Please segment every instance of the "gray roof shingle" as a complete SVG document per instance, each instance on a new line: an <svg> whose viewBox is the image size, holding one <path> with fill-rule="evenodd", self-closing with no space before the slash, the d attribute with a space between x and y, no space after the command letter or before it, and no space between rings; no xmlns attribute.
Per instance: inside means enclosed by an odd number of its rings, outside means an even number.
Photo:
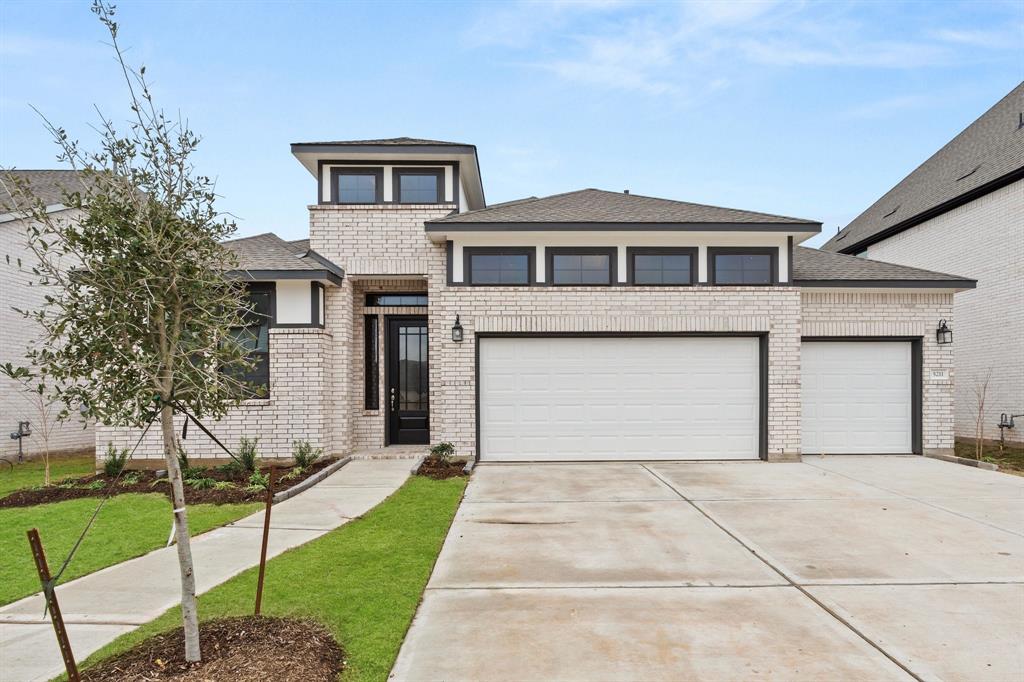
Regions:
<svg viewBox="0 0 1024 682"><path fill-rule="evenodd" d="M428 226L458 224L544 223L561 224L572 223L591 224L595 223L622 224L636 223L687 224L699 223L796 224L819 227L820 222L762 213L595 189L586 189L540 198L530 198L501 204L478 210L455 214L427 222Z"/></svg>
<svg viewBox="0 0 1024 682"><path fill-rule="evenodd" d="M327 271L338 277L345 275L341 268L308 248L308 240L286 241L271 232L259 235L227 241L222 244L234 253L239 261L237 272L265 271L314 272Z"/></svg>
<svg viewBox="0 0 1024 682"><path fill-rule="evenodd" d="M1024 170L1024 81L1007 95L891 189L821 248L827 250L852 252L882 237L918 223L934 211L984 190L985 186L1012 177Z"/></svg>
<svg viewBox="0 0 1024 682"><path fill-rule="evenodd" d="M815 282L842 287L844 283L856 286L883 285L887 283L903 283L907 285L932 286L954 288L973 288L976 281L969 278L877 261L855 256L822 251L817 249L796 246L793 252L793 278L796 284Z"/></svg>
<svg viewBox="0 0 1024 682"><path fill-rule="evenodd" d="M326 141L305 142L293 143L300 145L327 145L350 146L371 146L375 145L384 146L449 146L468 147L473 145L464 143L405 137L398 137L396 138L391 138L360 140Z"/></svg>
<svg viewBox="0 0 1024 682"><path fill-rule="evenodd" d="M10 194L12 188L8 188L5 177L8 173L25 181L31 192L47 206L53 206L63 203L63 190L70 192L82 189L79 171L58 169L44 170L19 170L15 169L4 173L0 178L0 207L4 213L14 207L18 199Z"/></svg>

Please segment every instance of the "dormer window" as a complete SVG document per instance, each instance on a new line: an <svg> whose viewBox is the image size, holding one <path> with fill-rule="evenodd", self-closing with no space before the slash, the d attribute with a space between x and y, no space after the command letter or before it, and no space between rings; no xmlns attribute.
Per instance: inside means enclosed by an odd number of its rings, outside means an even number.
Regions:
<svg viewBox="0 0 1024 682"><path fill-rule="evenodd" d="M396 203L409 204L434 204L443 202L444 178L444 171L440 169L394 169L394 192Z"/></svg>
<svg viewBox="0 0 1024 682"><path fill-rule="evenodd" d="M383 170L379 168L374 169L344 168L333 168L332 173L332 202L340 204L370 204L383 203Z"/></svg>

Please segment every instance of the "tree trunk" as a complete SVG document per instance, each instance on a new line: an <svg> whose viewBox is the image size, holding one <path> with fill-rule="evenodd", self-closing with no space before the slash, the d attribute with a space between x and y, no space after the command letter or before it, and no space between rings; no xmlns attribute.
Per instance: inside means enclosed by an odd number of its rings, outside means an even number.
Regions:
<svg viewBox="0 0 1024 682"><path fill-rule="evenodd" d="M44 486L49 486L51 482L51 478L50 461L48 445L46 445L44 453Z"/></svg>
<svg viewBox="0 0 1024 682"><path fill-rule="evenodd" d="M175 539L179 562L181 585L181 607L184 633L186 661L196 662L201 660L195 580L182 477L177 457L173 419L173 408L165 403L161 408L161 425L168 476L172 487L175 531Z"/></svg>

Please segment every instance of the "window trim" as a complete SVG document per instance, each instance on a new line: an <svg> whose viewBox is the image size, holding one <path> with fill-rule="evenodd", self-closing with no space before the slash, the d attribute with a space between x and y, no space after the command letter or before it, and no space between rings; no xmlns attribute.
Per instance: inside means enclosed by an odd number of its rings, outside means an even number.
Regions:
<svg viewBox="0 0 1024 682"><path fill-rule="evenodd" d="M424 168L392 167L392 203L406 205L431 204L440 204L445 203L445 168ZM437 190L436 201L430 202L405 202L401 201L401 175L420 176L435 176L437 179Z"/></svg>
<svg viewBox="0 0 1024 682"><path fill-rule="evenodd" d="M332 204L355 206L364 206L384 204L383 187L384 171L383 167L374 167L368 168L345 166L331 168L331 192L330 196ZM340 201L337 178L342 175L371 175L376 176L375 201L354 203Z"/></svg>
<svg viewBox="0 0 1024 682"><path fill-rule="evenodd" d="M707 247L707 263L708 285L713 286L775 286L779 284L778 268L779 254L779 247ZM715 260L718 255L770 255L770 282L764 283L717 283L716 278Z"/></svg>
<svg viewBox="0 0 1024 682"><path fill-rule="evenodd" d="M495 287L528 287L536 284L536 247L476 246L478 247L463 247L463 284L470 286ZM472 259L473 255L527 255L528 261L527 283L519 284L472 283Z"/></svg>
<svg viewBox="0 0 1024 682"><path fill-rule="evenodd" d="M267 348L266 352L252 351L248 355L266 355L266 378L265 391L263 395L247 395L244 400L269 400L271 396L271 360L273 341L272 329L277 328L276 307L276 282L249 282L244 286L248 305L250 293L268 293L270 297L267 342Z"/></svg>
<svg viewBox="0 0 1024 682"><path fill-rule="evenodd" d="M364 373L364 399L363 410L378 411L380 407L380 316L376 314L365 314L364 319L364 355L363 359ZM372 349L374 358L373 363L370 360Z"/></svg>
<svg viewBox="0 0 1024 682"><path fill-rule="evenodd" d="M698 277L697 266L699 249L695 247L627 247L627 284L631 286L674 287L685 286L693 286L697 284ZM688 283L635 283L635 259L636 255L688 255L690 262L690 277Z"/></svg>
<svg viewBox="0 0 1024 682"><path fill-rule="evenodd" d="M617 270L618 248L614 246L608 247L583 247L569 246L565 247L545 247L545 282L548 286L569 287L608 287L617 285ZM555 255L607 255L609 259L609 282L597 284L562 283L554 283L554 259Z"/></svg>

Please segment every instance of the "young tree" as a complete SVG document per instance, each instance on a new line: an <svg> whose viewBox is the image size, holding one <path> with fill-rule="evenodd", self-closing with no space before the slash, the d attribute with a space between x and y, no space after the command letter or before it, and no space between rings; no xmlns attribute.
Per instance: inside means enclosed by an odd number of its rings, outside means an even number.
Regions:
<svg viewBox="0 0 1024 682"><path fill-rule="evenodd" d="M243 327L244 290L223 275L237 264L220 242L234 233L235 225L215 212L214 181L195 172L191 160L200 140L186 122L170 120L154 103L143 69L130 69L119 44L113 6L95 0L92 9L107 30L129 94L130 114L125 133L119 132L113 120L100 114L98 151L86 152L62 129L43 118L60 149L58 160L79 171L79 185L66 192L62 203L80 212L75 222L53 218L29 188L10 173L6 178L22 212L32 220L27 242L38 261L32 269L41 283L55 287L42 310L29 313L45 330L44 341L29 352L32 369L54 385L63 403L62 417L83 405L85 414L104 424L140 428L159 418L164 453L173 493L173 513L180 574L186 661L200 661L195 585L182 480L177 457L173 414L179 404L200 418L218 419L245 394L246 387L234 377L250 366L242 345L233 341L231 328Z"/></svg>
<svg viewBox="0 0 1024 682"><path fill-rule="evenodd" d="M44 466L44 486L49 486L51 482L50 453L50 441L60 413L60 401L43 376L25 367L15 367L10 362L0 366L0 373L18 384L25 399L29 404L36 418L34 432L39 436L43 446L42 455Z"/></svg>
<svg viewBox="0 0 1024 682"><path fill-rule="evenodd" d="M986 414L985 410L987 399L987 394L992 372L990 367L983 377L975 377L972 387L972 391L975 399L975 451L976 459L980 461L982 459L984 439L984 422Z"/></svg>

